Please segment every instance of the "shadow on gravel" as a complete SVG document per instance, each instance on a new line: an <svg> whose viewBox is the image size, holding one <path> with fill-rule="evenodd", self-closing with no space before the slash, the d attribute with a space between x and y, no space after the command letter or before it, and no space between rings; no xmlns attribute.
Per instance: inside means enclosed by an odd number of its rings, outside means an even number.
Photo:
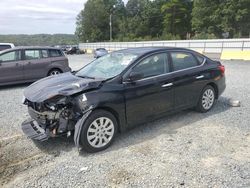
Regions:
<svg viewBox="0 0 250 188"><path fill-rule="evenodd" d="M171 141L171 137L176 134L179 128L186 126L192 126L192 124L206 118L212 117L213 115L217 115L230 109L231 107L228 102L228 99L224 97L220 97L216 103L212 110L206 113L200 113L190 109L179 112L148 123L144 124L120 134L118 134L112 146L105 150L101 152L94 154L89 154L83 151L80 153L82 156L97 155L100 153L104 153L121 149L129 146L136 145L145 141L146 140L150 140L162 134L169 135Z"/></svg>
<svg viewBox="0 0 250 188"><path fill-rule="evenodd" d="M162 134L167 134L171 136L177 132L179 128L190 125L203 119L208 118L214 115L227 111L230 107L228 103L228 98L221 97L217 102L212 110L206 113L199 113L192 110L187 110L167 116L157 120L143 124L137 127L127 131L121 134L118 134L112 146L106 150L99 153L104 153L116 150L143 142L154 138ZM68 152L72 150L75 146L73 139L73 135L69 138L64 137L52 138L44 142L38 142L34 141L35 145L42 151L51 155L59 156L61 151L65 151ZM83 151L79 152L83 156L96 155L94 154L89 154Z"/></svg>
<svg viewBox="0 0 250 188"><path fill-rule="evenodd" d="M33 142L41 151L50 155L53 155L55 157L59 156L61 151L63 151L68 152L72 150L75 146L73 139L73 136L72 136L68 138L66 136L64 137L51 138L46 141L41 142L39 141L33 140Z"/></svg>

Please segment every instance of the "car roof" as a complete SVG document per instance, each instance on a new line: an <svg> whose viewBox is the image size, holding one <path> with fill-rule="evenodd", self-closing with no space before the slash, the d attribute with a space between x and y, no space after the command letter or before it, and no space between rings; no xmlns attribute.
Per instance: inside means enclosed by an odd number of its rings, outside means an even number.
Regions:
<svg viewBox="0 0 250 188"><path fill-rule="evenodd" d="M184 48L170 47L135 47L137 48L132 48L124 49L116 51L114 52L119 52L128 53L135 54L140 56L145 54L159 51L170 50L182 50L194 52L192 50Z"/></svg>
<svg viewBox="0 0 250 188"><path fill-rule="evenodd" d="M12 43L0 43L0 45L7 45L14 46L14 44Z"/></svg>
<svg viewBox="0 0 250 188"><path fill-rule="evenodd" d="M43 46L20 46L16 47L4 50L0 52L0 53L4 53L16 50L21 50L36 49L53 49L60 50L60 48L53 47Z"/></svg>

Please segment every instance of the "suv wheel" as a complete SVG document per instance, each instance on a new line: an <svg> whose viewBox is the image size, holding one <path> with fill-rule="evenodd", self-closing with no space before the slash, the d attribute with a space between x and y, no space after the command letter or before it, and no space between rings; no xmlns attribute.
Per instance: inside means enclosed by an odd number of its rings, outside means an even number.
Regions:
<svg viewBox="0 0 250 188"><path fill-rule="evenodd" d="M204 113L205 112L209 111L213 106L215 102L215 91L213 87L209 85L207 86L203 89L203 90L198 103L197 108L196 106L197 111Z"/></svg>
<svg viewBox="0 0 250 188"><path fill-rule="evenodd" d="M117 132L117 122L115 117L110 113L106 111L102 110L97 110L92 112L90 116L88 117L83 126L83 127L80 140L81 141L81 145L84 150L88 152L97 152L105 149L109 147L112 143Z"/></svg>
<svg viewBox="0 0 250 188"><path fill-rule="evenodd" d="M48 76L57 75L62 73L63 72L59 69L53 69L49 72Z"/></svg>

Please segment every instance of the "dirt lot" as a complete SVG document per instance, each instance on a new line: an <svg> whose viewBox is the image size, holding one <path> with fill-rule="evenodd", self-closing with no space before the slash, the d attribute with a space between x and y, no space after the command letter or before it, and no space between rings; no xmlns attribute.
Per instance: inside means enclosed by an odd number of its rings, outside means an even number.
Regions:
<svg viewBox="0 0 250 188"><path fill-rule="evenodd" d="M22 93L27 84L0 88L0 164L0 186L7 187L250 187L250 83L250 62L223 62L226 67L227 89L212 110L204 115L190 110L184 111L144 125L123 134L118 135L113 145L105 151L94 154L88 154L84 152L80 152L74 147L73 138L60 138L41 143L35 143L25 137L21 131L20 124L28 116L26 107L21 104ZM92 60L92 56L82 55L78 56L69 56L71 67L75 70ZM228 98L240 99L242 103L241 107L229 107Z"/></svg>

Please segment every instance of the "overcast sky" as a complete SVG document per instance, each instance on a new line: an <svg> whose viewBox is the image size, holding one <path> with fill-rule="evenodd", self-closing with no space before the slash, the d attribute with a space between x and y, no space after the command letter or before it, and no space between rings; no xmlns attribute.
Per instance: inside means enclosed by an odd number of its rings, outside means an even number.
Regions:
<svg viewBox="0 0 250 188"><path fill-rule="evenodd" d="M75 23L77 14L83 9L84 3L88 0L0 0L0 34L31 34L46 33L50 34L59 33L64 33L73 34L75 30Z"/></svg>

